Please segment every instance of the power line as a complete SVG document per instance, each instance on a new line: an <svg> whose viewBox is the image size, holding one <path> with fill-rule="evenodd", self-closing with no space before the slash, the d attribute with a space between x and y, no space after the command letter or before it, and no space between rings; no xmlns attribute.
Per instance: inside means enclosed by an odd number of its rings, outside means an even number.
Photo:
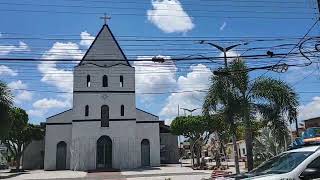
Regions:
<svg viewBox="0 0 320 180"><path fill-rule="evenodd" d="M109 8L113 10L115 9L119 10L145 10L145 8L125 7L105 6L88 6L74 5L66 5L46 4L26 3L14 3L0 2L0 4L6 5L25 6L30 6L51 7L66 8L64 7L73 8L77 8L96 9L104 9L104 10ZM210 10L199 10L189 9L186 11L191 12L198 12L217 13L231 13L229 12L236 13L256 13L261 14L259 13L266 14L270 14L268 13L276 14L278 13L283 14L281 13L290 14L297 14L295 13L304 14L315 14L312 12L307 12L287 11L260 11L252 10L254 11L244 10ZM170 9L166 8L167 9L160 9L158 8L155 10L160 11L165 11L176 12L174 11L180 12L184 12L185 10ZM228 5L222 5L223 6L221 7L226 7ZM218 7L221 6L221 5L217 5Z"/></svg>
<svg viewBox="0 0 320 180"><path fill-rule="evenodd" d="M307 31L304 35L294 47L283 57L275 64L275 66L280 64L278 63L282 63L280 62L285 59L288 55L292 54L292 51L297 47L298 47L301 42L306 38L311 31L316 25L319 21L319 20L320 19L316 20L313 24ZM256 78L255 78L252 80L250 81L253 81L259 78L260 78L269 72L272 69L269 69L261 75Z"/></svg>
<svg viewBox="0 0 320 180"><path fill-rule="evenodd" d="M236 19L261 19L286 20L305 20L309 19L310 20L315 18L304 17L298 16L294 17L274 16L270 17L266 16L235 16L215 15L195 15L192 17L203 18L217 18ZM46 13L65 14L71 14L76 15L74 14L94 15L98 15L104 13L102 12L98 12L70 11L62 11L36 10L14 9L0 9L0 12L14 12L33 13ZM143 16L144 18L145 14L143 12L142 14L136 13L110 13L114 16ZM150 15L148 16L155 17L172 17L172 15ZM173 16L176 17L190 17L188 16L182 15L180 16Z"/></svg>
<svg viewBox="0 0 320 180"><path fill-rule="evenodd" d="M59 62L77 61L77 59L63 58L59 59L55 59L35 58L22 58L2 57L4 58L0 58L0 61L14 61L33 62L39 62L43 61L50 62L50 61ZM188 58L183 57L179 58L171 58L166 60L173 61L179 61L198 60L215 60L213 59L220 60L225 58L223 57L196 57ZM270 55L265 54L247 55L241 56L241 58L261 58L265 57L272 58L278 58L284 56L288 56L288 54L289 53L278 53L279 54L274 54L273 57L268 56ZM110 60L100 59L101 60L95 59L90 59L92 60L86 59L86 61L122 61L125 59L114 59ZM127 61L154 61L150 58L142 58L140 59L127 59ZM230 59L238 58L240 56L229 56ZM299 53L290 53L289 54L294 55L301 54ZM318 52L316 51L309 51L312 52Z"/></svg>

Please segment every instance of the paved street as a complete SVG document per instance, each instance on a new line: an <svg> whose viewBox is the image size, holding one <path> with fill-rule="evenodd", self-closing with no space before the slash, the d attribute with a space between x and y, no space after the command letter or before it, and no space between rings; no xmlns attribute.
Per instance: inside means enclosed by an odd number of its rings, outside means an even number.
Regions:
<svg viewBox="0 0 320 180"><path fill-rule="evenodd" d="M118 180L146 180L148 179L163 180L167 178L171 178L171 180L181 180L179 179L188 180L198 180L204 178L210 178L211 170L205 170L195 171L190 168L186 167L180 167L180 165L171 165L173 166L142 169L131 170L119 172L95 172L91 173L70 171L46 171L40 170L30 171L17 175L12 174L2 171L0 174L2 178L10 179L14 180L35 179L61 179L59 180L68 179L78 179L99 180L109 179Z"/></svg>

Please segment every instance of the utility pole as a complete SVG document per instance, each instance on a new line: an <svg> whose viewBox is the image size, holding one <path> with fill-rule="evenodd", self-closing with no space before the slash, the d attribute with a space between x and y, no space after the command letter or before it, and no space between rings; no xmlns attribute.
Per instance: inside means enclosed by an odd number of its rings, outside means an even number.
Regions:
<svg viewBox="0 0 320 180"><path fill-rule="evenodd" d="M227 53L229 51L238 46L243 45L247 45L247 43L236 44L225 48L220 46L213 43L202 41L200 41L200 44L207 44L212 46L216 48L222 52L223 52L224 58L224 64L226 72L228 70ZM239 164L239 160L237 144L235 135L232 135L233 148L234 152L235 164L236 174L239 174L240 172ZM230 86L228 82L227 86L228 88ZM229 88L227 89L229 92ZM227 101L229 101L228 98Z"/></svg>

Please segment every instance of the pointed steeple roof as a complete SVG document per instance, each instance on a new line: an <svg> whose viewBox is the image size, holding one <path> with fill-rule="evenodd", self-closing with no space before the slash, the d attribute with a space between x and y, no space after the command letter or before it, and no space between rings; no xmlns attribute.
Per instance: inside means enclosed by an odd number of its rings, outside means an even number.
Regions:
<svg viewBox="0 0 320 180"><path fill-rule="evenodd" d="M91 45L84 56L79 64L93 63L99 66L104 66L106 67L115 65L120 64L124 64L130 66L131 66L122 50L114 36L111 31L107 24L103 25L103 26Z"/></svg>

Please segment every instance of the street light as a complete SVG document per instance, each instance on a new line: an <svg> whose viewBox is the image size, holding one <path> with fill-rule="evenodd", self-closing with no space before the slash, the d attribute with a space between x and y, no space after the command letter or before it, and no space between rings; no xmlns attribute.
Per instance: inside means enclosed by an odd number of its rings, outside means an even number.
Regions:
<svg viewBox="0 0 320 180"><path fill-rule="evenodd" d="M198 109L201 109L199 108L191 109L183 108L179 108L183 110L184 110L184 115L186 116L185 110L186 111L187 111L191 113L191 117L192 116L192 112L193 112Z"/></svg>
<svg viewBox="0 0 320 180"><path fill-rule="evenodd" d="M227 55L226 53L230 50L238 46L242 45L246 45L248 44L247 42L243 43L236 44L225 48L220 46L213 43L207 42L203 40L198 43L203 44L207 44L212 46L216 48L222 52L223 52L224 56L224 60L225 66L226 69L228 65L227 62Z"/></svg>

